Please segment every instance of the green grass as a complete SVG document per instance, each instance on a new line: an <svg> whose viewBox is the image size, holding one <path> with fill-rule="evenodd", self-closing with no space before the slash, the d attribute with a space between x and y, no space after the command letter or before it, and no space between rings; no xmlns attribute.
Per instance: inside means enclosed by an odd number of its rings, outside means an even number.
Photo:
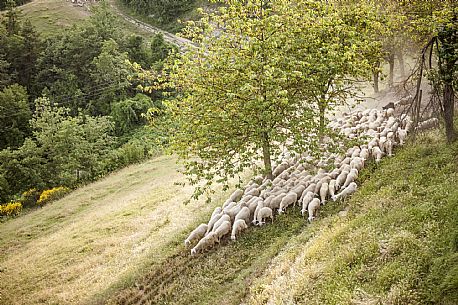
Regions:
<svg viewBox="0 0 458 305"><path fill-rule="evenodd" d="M260 228L252 227L235 242L227 240L215 248L194 258L182 244L186 231L168 244L169 256L159 263L152 259L133 277L100 296L94 303L99 304L335 304L456 304L458 293L458 222L458 188L450 187L458 184L458 145L448 146L434 136L424 136L416 146L410 145L396 151L396 158L386 158L377 166L371 162L360 175L361 189L347 202L329 203L321 209L319 220L308 225L296 209L276 218L274 224ZM338 212L347 209L348 214Z"/></svg>
<svg viewBox="0 0 458 305"><path fill-rule="evenodd" d="M45 36L51 35L73 25L86 18L90 15L90 12L86 6L85 7L73 6L72 1L58 0L35 0L18 8L22 11L23 16L27 18L38 31Z"/></svg>
<svg viewBox="0 0 458 305"><path fill-rule="evenodd" d="M329 217L316 223L315 238L309 241L310 233L305 231L293 240L274 261L274 267L265 273L251 288L247 303L252 304L279 303L292 304L458 304L458 144L448 146L434 136L424 136L416 146L410 145L396 152L396 158L384 159L378 168L371 174L369 168L361 177L365 181L358 192L347 203L350 210L347 217Z"/></svg>

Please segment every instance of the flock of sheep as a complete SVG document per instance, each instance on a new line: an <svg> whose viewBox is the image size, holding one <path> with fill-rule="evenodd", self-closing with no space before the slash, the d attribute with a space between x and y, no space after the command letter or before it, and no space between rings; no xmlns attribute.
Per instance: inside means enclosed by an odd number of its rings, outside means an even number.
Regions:
<svg viewBox="0 0 458 305"><path fill-rule="evenodd" d="M356 180L366 161L372 158L378 163L383 156L392 156L394 145L403 145L408 132L412 127L412 121L408 115L404 115L399 118L394 116L394 108L389 108L385 110L369 109L344 114L342 118L333 118L327 126L351 139L359 139L366 144L347 149L344 155L328 152L319 161L308 155L292 156L287 152L284 160L273 169L273 180L257 176L243 189L237 189L226 201L222 207L217 207L212 214L208 224L201 224L193 230L185 241L185 245L189 246L197 242L191 251L191 255L207 250L212 247L228 234L234 241L250 224L262 226L268 218L273 222L275 212L284 213L289 206L298 204L302 206L301 212L304 217L308 213L308 221L313 221L316 217L320 206L326 204L327 200L331 199L335 201L347 197L356 191L357 187ZM329 172L323 168L333 168ZM318 170L313 176L310 172Z"/></svg>

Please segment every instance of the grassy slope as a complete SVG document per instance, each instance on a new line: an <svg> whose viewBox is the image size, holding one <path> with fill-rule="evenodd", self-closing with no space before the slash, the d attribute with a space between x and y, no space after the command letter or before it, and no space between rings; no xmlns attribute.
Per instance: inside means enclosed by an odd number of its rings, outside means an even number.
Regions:
<svg viewBox="0 0 458 305"><path fill-rule="evenodd" d="M18 8L22 11L24 17L28 18L31 21L32 25L36 27L40 33L42 33L46 36L61 30L63 28L68 27L89 16L90 13L87 7L72 6L74 5L70 1L60 0L35 0Z"/></svg>
<svg viewBox="0 0 458 305"><path fill-rule="evenodd" d="M384 160L379 168L369 178L366 170L366 180L357 194L346 203L350 210L348 217L328 217L312 225L313 239L309 239L310 233L308 229L292 240L273 261L271 266L251 288L246 303L253 304L420 304L458 304L458 145L448 146L432 137L424 137L417 146L410 146L397 152L396 158Z"/></svg>
<svg viewBox="0 0 458 305"><path fill-rule="evenodd" d="M191 258L187 249L177 243L175 252L161 264L155 264L131 285L98 303L121 304L274 304L418 304L436 303L456 304L457 298L458 261L457 250L458 188L450 187L458 184L458 146L447 147L441 142L425 138L417 147L409 146L396 152L397 158L385 159L377 170L372 163L361 175L362 187L354 197L345 203L330 203L321 210L321 219L308 226L299 215L298 209L289 211L287 216L278 217L274 224L261 228L251 228L236 243L225 241L221 246L195 258ZM336 212L349 209L348 214Z"/></svg>
<svg viewBox="0 0 458 305"><path fill-rule="evenodd" d="M169 256L176 247L173 241L187 232L211 212L213 206L198 202L184 207L181 202L191 194L192 188L183 188L173 184L184 180L176 171L177 167L171 157L161 157L139 165L134 165L114 173L108 177L73 192L65 198L16 218L0 223L0 304L82 304L94 299L96 295L104 291L108 293L118 285L128 285L130 278L136 278L144 265L150 266L154 263L160 263L164 257Z"/></svg>
<svg viewBox="0 0 458 305"><path fill-rule="evenodd" d="M46 37L57 33L85 19L91 15L90 6L74 6L71 1L61 0L33 0L33 1L24 5L19 7L24 17L30 20L32 24L36 28L39 33ZM149 32L142 30L121 18L119 18L119 23L126 33L127 34L135 34L147 37L152 36Z"/></svg>

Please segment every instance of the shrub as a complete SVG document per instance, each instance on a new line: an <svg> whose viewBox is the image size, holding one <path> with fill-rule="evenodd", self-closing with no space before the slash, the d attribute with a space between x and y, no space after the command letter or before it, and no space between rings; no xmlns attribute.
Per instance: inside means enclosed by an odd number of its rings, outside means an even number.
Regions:
<svg viewBox="0 0 458 305"><path fill-rule="evenodd" d="M0 205L0 216L12 216L20 214L22 210L22 204L19 202L12 202L4 205Z"/></svg>
<svg viewBox="0 0 458 305"><path fill-rule="evenodd" d="M37 202L37 205L42 206L47 203L61 198L70 191L70 189L66 187L61 186L46 190L42 192Z"/></svg>
<svg viewBox="0 0 458 305"><path fill-rule="evenodd" d="M21 202L23 207L31 207L35 205L39 199L40 197L41 192L35 188L33 188L29 190L22 193L19 201Z"/></svg>

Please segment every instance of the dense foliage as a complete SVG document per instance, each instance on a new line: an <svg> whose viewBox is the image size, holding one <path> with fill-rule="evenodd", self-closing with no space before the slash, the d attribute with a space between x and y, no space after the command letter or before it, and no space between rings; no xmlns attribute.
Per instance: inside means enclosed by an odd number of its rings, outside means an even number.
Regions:
<svg viewBox="0 0 458 305"><path fill-rule="evenodd" d="M8 201L23 192L34 188L41 190L58 186L73 187L82 182L94 179L110 171L145 158L156 152L156 135L149 130L150 136L144 137L148 113L163 106L154 94L138 94L136 87L141 85L132 68L134 62L146 68L159 69L172 48L158 35L149 40L137 35L127 35L121 30L116 16L111 13L105 2L92 8L93 13L88 20L47 38L43 40L29 22L22 17L17 9L11 6L1 19L0 38L0 202Z"/></svg>
<svg viewBox="0 0 458 305"><path fill-rule="evenodd" d="M292 5L290 1L280 0L276 1L232 1L216 13L203 14L203 18L185 29L185 33L202 47L180 54L166 68L169 73L167 85L180 92L168 102L170 113L175 128L171 134L171 149L185 161L185 171L192 185L204 180L196 189L194 198L210 190L211 185L217 181L227 187L228 180L259 161L262 174L272 176L272 160L276 159L284 149L300 154L306 151L317 152L320 137L332 134L325 130L326 114L347 101L357 90L356 81L367 79L370 75L371 62L379 53L380 45L371 43L369 34L376 20L372 7L361 5L358 10L336 7L317 1L299 1ZM362 15L366 18L364 25L358 22Z"/></svg>
<svg viewBox="0 0 458 305"><path fill-rule="evenodd" d="M191 5L196 1L194 0L151 0L147 1L143 0L121 0L126 4L137 12L142 14L149 15L156 20L158 23L163 24L167 23L175 19L181 14L186 11L190 9Z"/></svg>

